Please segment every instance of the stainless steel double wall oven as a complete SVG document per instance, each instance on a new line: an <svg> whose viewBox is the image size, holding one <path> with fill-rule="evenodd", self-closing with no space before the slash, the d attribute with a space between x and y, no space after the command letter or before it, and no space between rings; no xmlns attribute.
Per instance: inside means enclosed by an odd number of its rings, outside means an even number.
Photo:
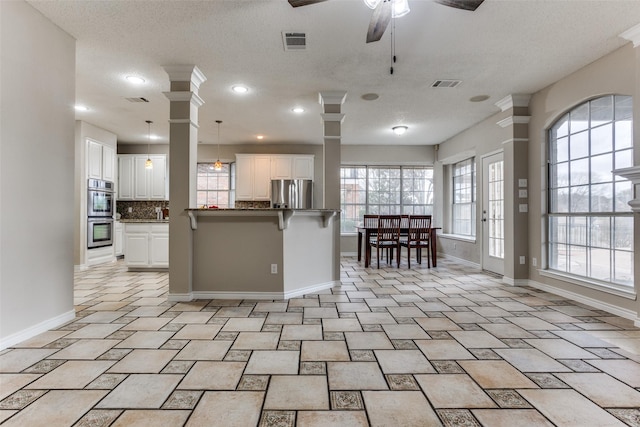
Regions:
<svg viewBox="0 0 640 427"><path fill-rule="evenodd" d="M111 246L113 242L114 221L113 219L115 202L114 187L114 182L93 179L88 179L87 209L87 246L89 249L107 246Z"/></svg>

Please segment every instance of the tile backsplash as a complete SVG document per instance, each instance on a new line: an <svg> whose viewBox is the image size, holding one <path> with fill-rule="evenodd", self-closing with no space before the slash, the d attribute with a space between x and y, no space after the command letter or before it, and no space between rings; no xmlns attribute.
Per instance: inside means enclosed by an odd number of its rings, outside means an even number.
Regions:
<svg viewBox="0 0 640 427"><path fill-rule="evenodd" d="M156 219L156 213L155 208L158 207L168 210L169 205L169 201L116 201L116 212L120 214L122 219ZM132 212L129 212L129 208L131 208Z"/></svg>
<svg viewBox="0 0 640 427"><path fill-rule="evenodd" d="M257 208L261 209L266 208L270 208L271 206L271 202L269 201L235 201L235 208L240 209L253 209Z"/></svg>

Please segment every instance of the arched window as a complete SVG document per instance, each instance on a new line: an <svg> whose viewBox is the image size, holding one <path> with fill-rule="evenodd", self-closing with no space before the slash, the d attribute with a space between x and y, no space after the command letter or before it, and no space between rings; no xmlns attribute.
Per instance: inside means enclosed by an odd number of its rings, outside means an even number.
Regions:
<svg viewBox="0 0 640 427"><path fill-rule="evenodd" d="M597 98L579 105L560 118L549 130L548 225L548 252L547 266L549 270L580 277L591 282L619 285L625 287L633 287L633 214L627 202L633 198L631 182L613 174L612 170L633 166L632 119L632 97L614 95Z"/></svg>

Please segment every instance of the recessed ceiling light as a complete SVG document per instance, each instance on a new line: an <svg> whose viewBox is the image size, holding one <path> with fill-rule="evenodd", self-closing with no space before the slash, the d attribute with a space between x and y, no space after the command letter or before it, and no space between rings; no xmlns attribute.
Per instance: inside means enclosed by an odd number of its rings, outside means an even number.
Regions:
<svg viewBox="0 0 640 427"><path fill-rule="evenodd" d="M405 134L408 129L408 127L406 126L396 126L392 128L392 130L395 134L399 136Z"/></svg>
<svg viewBox="0 0 640 427"><path fill-rule="evenodd" d="M238 94L244 94L248 92L249 91L248 87L241 85L235 85L233 86L232 87L232 91Z"/></svg>
<svg viewBox="0 0 640 427"><path fill-rule="evenodd" d="M150 135L150 139L153 140L159 140L160 138L160 136L156 135Z"/></svg>
<svg viewBox="0 0 640 427"><path fill-rule="evenodd" d="M259 140L265 139L264 138L264 136L262 135L258 135L255 137Z"/></svg>
<svg viewBox="0 0 640 427"><path fill-rule="evenodd" d="M379 95L375 93L367 93L365 94L364 94L360 97L364 100L370 101L377 100L379 97Z"/></svg>
<svg viewBox="0 0 640 427"><path fill-rule="evenodd" d="M470 102L481 102L486 100L490 98L489 95L476 95L478 96L474 96L469 99Z"/></svg>
<svg viewBox="0 0 640 427"><path fill-rule="evenodd" d="M128 81L131 83L136 84L141 84L145 83L145 79L142 78L138 76L127 76L126 79Z"/></svg>
<svg viewBox="0 0 640 427"><path fill-rule="evenodd" d="M88 111L89 109L89 108L83 105L75 105L75 107L74 107L76 111Z"/></svg>
<svg viewBox="0 0 640 427"><path fill-rule="evenodd" d="M300 107L295 107L291 110L295 113L300 114L304 112L305 110L304 108Z"/></svg>

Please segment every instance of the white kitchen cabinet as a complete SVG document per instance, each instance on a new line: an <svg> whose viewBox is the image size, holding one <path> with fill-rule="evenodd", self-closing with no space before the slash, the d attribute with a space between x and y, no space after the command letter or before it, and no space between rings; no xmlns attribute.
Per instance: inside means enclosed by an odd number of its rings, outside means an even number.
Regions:
<svg viewBox="0 0 640 427"><path fill-rule="evenodd" d="M123 224L119 221L115 221L114 232L114 246L115 256L119 256L124 255L124 228Z"/></svg>
<svg viewBox="0 0 640 427"><path fill-rule="evenodd" d="M314 179L314 155L296 155L292 157L292 179Z"/></svg>
<svg viewBox="0 0 640 427"><path fill-rule="evenodd" d="M127 267L136 269L139 268L168 268L169 264L169 227L168 223L127 223L125 229L125 260Z"/></svg>
<svg viewBox="0 0 640 427"><path fill-rule="evenodd" d="M155 155L149 156L153 164L153 169L146 169L145 164L148 156L130 155L120 155L118 159L119 163L119 183L118 200L168 200L167 181L167 164L165 155Z"/></svg>
<svg viewBox="0 0 640 427"><path fill-rule="evenodd" d="M134 169L134 157L121 155L122 156L118 156L118 185L117 200L132 200L134 197L133 187L134 189L134 177L133 173Z"/></svg>
<svg viewBox="0 0 640 427"><path fill-rule="evenodd" d="M271 157L271 179L290 179L292 175L292 156L288 155L276 155Z"/></svg>
<svg viewBox="0 0 640 427"><path fill-rule="evenodd" d="M236 154L236 200L246 201L259 200L270 200L271 162L271 157L268 155L254 155Z"/></svg>
<svg viewBox="0 0 640 427"><path fill-rule="evenodd" d="M103 145L102 150L102 172L103 180L112 182L116 182L116 156L114 148L109 146Z"/></svg>
<svg viewBox="0 0 640 427"><path fill-rule="evenodd" d="M271 182L271 174L270 172L271 160L269 156L255 156L254 161L254 183L253 192L254 200L270 200Z"/></svg>
<svg viewBox="0 0 640 427"><path fill-rule="evenodd" d="M115 150L111 147L90 139L87 139L87 177L90 179L99 179L114 182L115 180Z"/></svg>

